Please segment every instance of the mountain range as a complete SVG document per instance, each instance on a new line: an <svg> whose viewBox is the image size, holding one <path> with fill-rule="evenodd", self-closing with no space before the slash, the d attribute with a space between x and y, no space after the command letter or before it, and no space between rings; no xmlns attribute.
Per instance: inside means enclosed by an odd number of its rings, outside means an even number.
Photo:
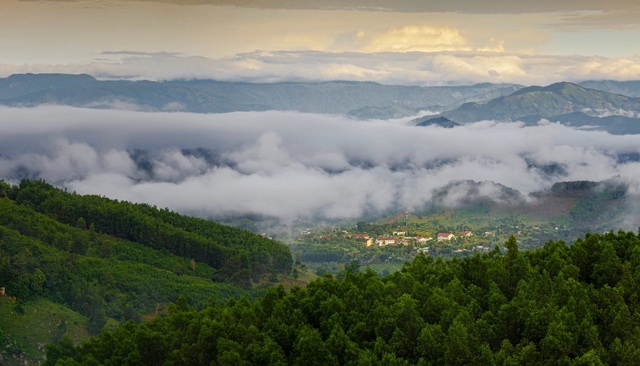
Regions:
<svg viewBox="0 0 640 366"><path fill-rule="evenodd" d="M113 108L149 111L181 111L199 113L223 113L241 111L261 111L272 110L345 115L357 119L392 119L412 116L429 111L427 116L415 119L413 123L420 126L445 123L445 127L485 120L510 121L522 121L528 124L536 124L543 120L587 128L598 128L617 134L640 133L640 81L586 81L579 84L562 82L546 86L529 86L485 83L467 86L434 86L430 87L387 85L370 82L335 81L326 82L246 83L209 80L135 81L116 80L99 80L89 75L51 74L16 74L0 80L0 105L27 107L50 104L95 108Z"/></svg>
<svg viewBox="0 0 640 366"><path fill-rule="evenodd" d="M456 108L441 113L435 117L431 115L413 120L416 125L426 125L435 118L445 118L456 123L468 123L486 120L509 121L522 121L528 124L535 124L542 121L557 122L567 125L582 127L599 128L616 134L640 133L640 98L627 96L584 87L573 83L565 82L560 82L544 87L534 86L523 88L509 95L499 97L483 103L475 102L466 103Z"/></svg>
<svg viewBox="0 0 640 366"><path fill-rule="evenodd" d="M422 110L441 111L462 100L475 101L485 101L499 96L511 94L522 86L507 84L480 84L469 86L442 86L430 87L385 85L369 82L336 81L317 83L243 83L206 80L140 81L102 81L85 74L78 75L56 74L16 74L0 80L0 105L29 107L46 104L66 105L80 107L104 108L123 107L151 111L181 111L201 113L222 113L238 111L290 110L310 113L343 114L362 119L378 118L383 119L404 117L418 114Z"/></svg>

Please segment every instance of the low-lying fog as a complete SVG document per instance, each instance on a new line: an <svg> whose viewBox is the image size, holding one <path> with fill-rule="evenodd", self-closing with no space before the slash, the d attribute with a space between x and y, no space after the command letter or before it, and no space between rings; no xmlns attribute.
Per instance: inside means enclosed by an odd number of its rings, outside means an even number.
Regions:
<svg viewBox="0 0 640 366"><path fill-rule="evenodd" d="M258 112L219 114L157 113L48 106L35 108L0 108L0 178L16 184L22 177L39 178L82 194L98 194L118 199L148 203L185 213L216 218L249 215L264 215L280 219L307 218L330 219L359 217L392 209L418 209L431 201L435 190L456 181L472 180L481 183L480 195L500 200L500 184L515 189L524 195L547 188L557 181L586 180L600 181L615 177L630 182L630 193L637 194L640 180L640 135L615 135L587 129L578 129L547 123L527 127L519 123L480 122L451 129L409 126L408 121L355 121L341 117L285 112ZM443 199L444 204L455 206L466 194L462 184Z"/></svg>

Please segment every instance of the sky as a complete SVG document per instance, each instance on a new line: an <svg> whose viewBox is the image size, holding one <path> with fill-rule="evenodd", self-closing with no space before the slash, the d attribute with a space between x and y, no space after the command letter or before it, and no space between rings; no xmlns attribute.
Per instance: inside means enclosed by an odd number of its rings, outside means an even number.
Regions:
<svg viewBox="0 0 640 366"><path fill-rule="evenodd" d="M0 77L27 72L87 73L103 79L162 80L180 78L200 78L257 82L347 80L374 81L387 84L438 85L504 82L541 85L563 80L576 81L591 79L640 80L640 2L636 0L531 1L513 0L400 0L396 1L276 0L1 0L0 8Z"/></svg>
<svg viewBox="0 0 640 366"><path fill-rule="evenodd" d="M168 113L45 106L30 108L0 108L0 178L15 184L22 178L40 178L71 191L157 205L183 213L212 218L258 215L282 220L358 218L392 211L417 210L433 201L454 208L471 195L502 202L505 187L519 191L522 200L532 200L530 193L548 189L556 182L580 180L605 181L620 180L629 186L629 207L620 207L621 213L634 212L625 228L637 228L640 215L640 162L625 157L640 156L640 135L612 135L601 131L564 126L543 120L537 125L483 121L450 129L412 126L407 119L384 121L355 121L344 117L273 111L217 114ZM408 85L466 85L483 82L546 85L554 82L602 79L640 81L640 1L472 0L340 0L0 0L0 78L16 73L87 73L100 79L159 80L203 78L230 81L267 82L349 80Z"/></svg>

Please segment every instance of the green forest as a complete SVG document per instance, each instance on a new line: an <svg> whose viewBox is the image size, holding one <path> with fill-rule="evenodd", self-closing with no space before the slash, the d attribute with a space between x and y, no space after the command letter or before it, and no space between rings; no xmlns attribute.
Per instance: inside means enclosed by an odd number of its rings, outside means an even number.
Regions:
<svg viewBox="0 0 640 366"><path fill-rule="evenodd" d="M419 254L396 271L384 277L352 260L338 274L327 274L303 286L283 287L278 280L291 275L294 259L288 246L252 233L146 205L70 193L40 181L24 180L16 185L0 183L0 363L11 365L27 362L53 365L501 365L640 365L640 237L632 232L588 234L572 243L553 240L534 250L523 251L513 236L491 251L447 260ZM336 255L318 248L317 256Z"/></svg>
<svg viewBox="0 0 640 366"><path fill-rule="evenodd" d="M202 309L196 310L183 296L171 305L166 315L144 323L130 321L111 331L107 330L77 347L67 339L47 347L47 365L436 365L638 365L640 361L640 239L634 232L588 235L569 246L561 241L549 241L540 249L521 253L513 236L505 243L506 253L497 250L461 259L440 260L420 255L397 272L381 278L370 269L361 270L354 261L339 275L317 279L304 288L296 286L287 292L282 286L269 288L265 295L252 300L242 297L223 300L212 297Z"/></svg>
<svg viewBox="0 0 640 366"><path fill-rule="evenodd" d="M97 196L83 196L61 190L41 181L24 180L15 186L0 182L0 296L0 356L37 355L34 343L59 340L74 327L70 319L74 319L83 334L75 334L74 341L97 334L106 326L114 327L128 320L140 321L149 314L155 315L166 312L166 305L177 300L183 294L193 306L202 307L213 296L222 299L243 296L253 298L265 290L258 290L256 284L270 281L290 272L293 260L289 248L277 242L252 233L200 219L192 218L146 205L121 202ZM52 315L43 316L42 323L56 323L41 331L45 337L35 337L36 330L23 329L21 323L35 316L47 312ZM61 315L66 308L77 315Z"/></svg>

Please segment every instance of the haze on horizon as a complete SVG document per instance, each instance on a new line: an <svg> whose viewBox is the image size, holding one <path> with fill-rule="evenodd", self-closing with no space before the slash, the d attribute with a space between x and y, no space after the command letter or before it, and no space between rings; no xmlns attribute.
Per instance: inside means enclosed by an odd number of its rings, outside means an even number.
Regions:
<svg viewBox="0 0 640 366"><path fill-rule="evenodd" d="M0 58L0 78L15 73L87 73L103 79L151 79L200 78L254 82L348 80L375 81L387 84L435 85L498 82L545 85L553 82L595 79L640 80L640 3L633 0L562 2L543 0L534 2L497 0L479 2L466 0L450 1L326 1L143 0L139 1L109 0L4 0L0 5L0 47L5 51Z"/></svg>

